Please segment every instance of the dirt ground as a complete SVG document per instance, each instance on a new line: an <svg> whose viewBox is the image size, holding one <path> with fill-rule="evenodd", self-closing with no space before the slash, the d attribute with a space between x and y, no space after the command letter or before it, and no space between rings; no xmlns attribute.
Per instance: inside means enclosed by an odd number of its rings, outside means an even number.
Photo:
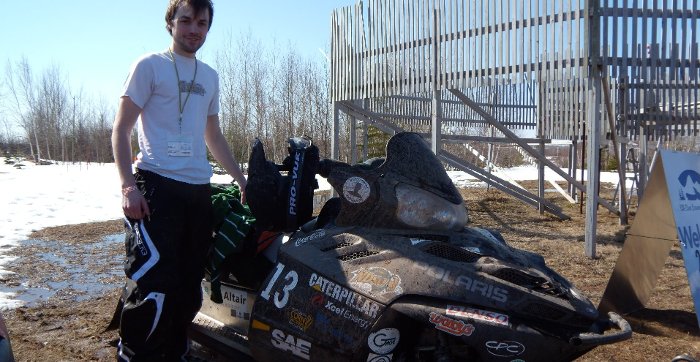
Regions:
<svg viewBox="0 0 700 362"><path fill-rule="evenodd" d="M10 268L15 274L3 277L5 286L30 286L41 290L48 289L54 292L32 305L4 311L17 361L89 361L114 360L117 335L115 331L104 331L111 319L121 284L121 264L123 250L120 241L105 242L103 237L121 233L121 221L115 221L50 228L35 232L31 237L45 242L29 242L11 252L19 257ZM579 205L569 203L554 193L548 193L548 199L563 207L572 220L562 221L547 214L541 215L535 209L493 189L464 189L463 193L469 212L471 225L498 229L512 246L542 254L549 266L569 279L597 305L601 298L623 244L626 228L619 225L619 219L601 206L598 214L596 258L590 259L584 254L584 216L579 213ZM597 348L582 357L578 361L670 361L676 356L686 353L700 360L700 335L680 250L676 245L668 258L653 295L646 308L625 316L635 332L630 340ZM95 285L81 289L76 286L83 284L61 282L84 274L100 276ZM61 246L68 246L72 256L66 256L59 262L45 256L61 254ZM217 360L215 356L206 349L198 349L204 359Z"/></svg>

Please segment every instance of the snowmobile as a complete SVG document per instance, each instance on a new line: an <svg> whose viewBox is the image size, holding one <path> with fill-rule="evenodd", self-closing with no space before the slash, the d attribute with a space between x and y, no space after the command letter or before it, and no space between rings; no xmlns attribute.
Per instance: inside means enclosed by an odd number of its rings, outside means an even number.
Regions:
<svg viewBox="0 0 700 362"><path fill-rule="evenodd" d="M254 180L279 171L264 156L261 144L254 147L249 168L248 198L253 212L265 224L284 231L263 251L229 262L218 286L223 303L212 302L212 280L203 280L204 304L191 329L194 340L228 355L263 361L309 360L314 361L539 361L572 360L598 346L626 340L633 334L629 324L616 313L600 314L589 300L566 279L546 266L543 256L511 247L497 231L467 225L468 215L463 200L441 164L423 139L415 133L398 133L387 142L386 157L354 165L331 160L308 161L314 172L326 178L338 195L328 200L316 217L294 215L299 228L289 233L290 224L285 221L308 191L298 189L304 184L301 173L304 154L291 149L308 150L311 142L300 138L290 139L290 166L283 182ZM287 216L268 221L261 209L271 201L256 202L253 187L263 185L286 190L281 196L271 190L262 197L277 197Z"/></svg>

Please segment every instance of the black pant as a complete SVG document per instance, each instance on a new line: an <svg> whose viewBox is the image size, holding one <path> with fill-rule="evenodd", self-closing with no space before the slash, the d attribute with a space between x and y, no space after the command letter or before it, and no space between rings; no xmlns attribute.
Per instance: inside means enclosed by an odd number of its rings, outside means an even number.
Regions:
<svg viewBox="0 0 700 362"><path fill-rule="evenodd" d="M135 174L137 185L148 201L151 217L140 220L125 220L126 236L125 240L126 252L125 271L127 279L122 298L124 304L120 320L120 339L118 354L120 360L140 361L179 360L187 351L187 329L201 307L202 296L200 283L204 275L205 259L211 244L212 229L211 222L212 211L210 186L188 184L163 177L149 171L139 170Z"/></svg>

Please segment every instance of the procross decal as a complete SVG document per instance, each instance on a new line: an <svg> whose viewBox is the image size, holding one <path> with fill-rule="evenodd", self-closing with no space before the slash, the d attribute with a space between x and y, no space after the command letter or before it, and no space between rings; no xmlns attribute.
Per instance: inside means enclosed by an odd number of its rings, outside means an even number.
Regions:
<svg viewBox="0 0 700 362"><path fill-rule="evenodd" d="M380 305L364 296L346 288L315 273L312 273L309 279L309 286L331 298L355 310L359 311L372 318L376 318ZM339 309L331 302L330 306L326 306L326 308L332 307L334 313L340 314Z"/></svg>
<svg viewBox="0 0 700 362"><path fill-rule="evenodd" d="M464 275L453 276L450 271L440 267L426 264L417 261L414 266L419 270L434 278L446 283L451 284L457 287L463 288L470 292L478 294L486 298L499 302L506 302L508 298L508 291L504 289L497 287L490 283L479 280L472 279L471 277Z"/></svg>
<svg viewBox="0 0 700 362"><path fill-rule="evenodd" d="M294 355L307 360L311 359L309 355L311 347L311 343L307 341L289 334L288 336L280 330L274 329L272 332L272 337L271 342L273 346L284 351L290 352Z"/></svg>

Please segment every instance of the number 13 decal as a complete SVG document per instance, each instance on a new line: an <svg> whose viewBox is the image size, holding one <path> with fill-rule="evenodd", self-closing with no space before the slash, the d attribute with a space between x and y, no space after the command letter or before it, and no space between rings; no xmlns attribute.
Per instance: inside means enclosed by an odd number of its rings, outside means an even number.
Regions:
<svg viewBox="0 0 700 362"><path fill-rule="evenodd" d="M287 304L289 300L289 294L296 286L298 282L298 275L296 271L290 270L285 274L283 284L275 288L274 299L273 301L276 307L280 308L284 308ZM278 263L274 274L261 294L261 295L265 300L269 300L271 296L270 294L277 281L285 268L284 264Z"/></svg>

